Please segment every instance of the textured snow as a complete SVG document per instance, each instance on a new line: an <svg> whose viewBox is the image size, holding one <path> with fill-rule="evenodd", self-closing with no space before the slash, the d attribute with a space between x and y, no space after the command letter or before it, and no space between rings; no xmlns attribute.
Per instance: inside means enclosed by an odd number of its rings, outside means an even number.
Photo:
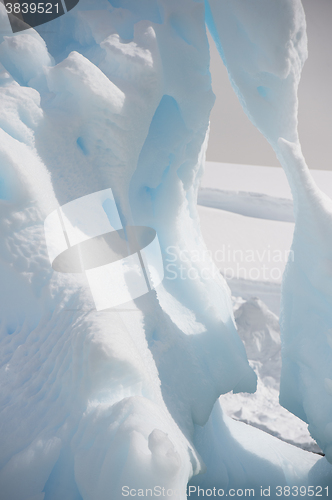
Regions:
<svg viewBox="0 0 332 500"><path fill-rule="evenodd" d="M297 448L242 422L237 422L224 414L219 400L214 408L207 425L196 430L195 443L207 467L207 472L201 476L194 477L190 484L198 485L202 488L211 488L211 485L222 488L226 485L230 488L233 486L241 489L254 488L256 495L260 495L260 487L271 488L269 498L278 498L276 486L285 482L289 485L304 484L309 480L310 484L315 484L315 477L319 469L321 474L319 480L320 484L324 486L329 483L330 468L325 459L316 455ZM191 495L192 499L199 496Z"/></svg>
<svg viewBox="0 0 332 500"><path fill-rule="evenodd" d="M236 328L229 288L210 258L208 267L213 279L201 273L207 264L202 258L182 264L181 254L196 250L201 256L206 249L200 230L196 204L208 135L209 115L214 102L209 71L209 51L204 20L219 39L230 75L250 116L275 147L289 174L298 216L306 199L306 185L298 192L300 181L292 171L295 155L279 137L296 142L296 89L306 52L304 18L299 1L270 2L264 12L265 23L257 22L257 12L261 12L262 0L255 0L249 10L243 0L226 1L154 0L81 0L78 7L44 27L12 35L4 6L0 4L1 121L0 126L0 269L1 407L0 492L5 500L119 500L123 485L143 489L158 486L179 491L176 499L185 500L187 482L200 472L195 481L202 485L233 487L254 484L325 484L331 471L326 459L281 442L261 431L224 418L217 398L226 392L255 392L257 381ZM48 214L73 200L111 187L122 225L144 225L156 229L165 260L168 247L176 247L176 277L167 272L162 286L120 308L96 312L85 275L54 273L48 258L43 225ZM319 433L325 434L330 401L327 397L322 423L313 401L315 394L323 394L321 375L328 371L328 355L322 364L315 354L312 360L312 369L300 392L312 430L323 449L327 448ZM286 343L292 332L292 317L284 307L285 366L283 376L286 381L298 360ZM315 194L317 218L324 234L323 198ZM283 397L287 404L298 400L297 388L292 386ZM326 258L324 241L319 240L318 259ZM320 280L319 269L308 268L313 282ZM312 324L304 318L306 338L310 339ZM303 257L312 263L314 243ZM293 244L301 246L301 224ZM308 225L319 233L320 226L308 219ZM320 317L320 300L311 317ZM316 293L309 286L306 300ZM329 261L325 260L321 272L326 273ZM306 314L308 302L298 305ZM328 298L328 280L322 293ZM285 280L285 296L291 294ZM189 279L194 270L198 278Z"/></svg>
<svg viewBox="0 0 332 500"><path fill-rule="evenodd" d="M278 317L272 313L259 298L251 298L246 301L236 298L235 303L235 317L239 334L245 345L248 358L258 377L258 384L256 394L226 394L220 397L220 403L225 413L235 419L249 424L255 427L266 431L282 440L308 450L321 453L320 449L310 435L305 423L283 408L279 403L280 374L281 368L281 350L280 331Z"/></svg>

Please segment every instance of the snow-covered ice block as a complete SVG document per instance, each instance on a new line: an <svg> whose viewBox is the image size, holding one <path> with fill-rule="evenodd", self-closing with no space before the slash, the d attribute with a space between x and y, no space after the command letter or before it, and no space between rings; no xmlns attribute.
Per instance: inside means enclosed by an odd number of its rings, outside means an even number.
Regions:
<svg viewBox="0 0 332 500"><path fill-rule="evenodd" d="M290 492L299 493L302 486L301 496L308 499L316 491L328 496L332 485L331 476L332 468L325 458L313 453L309 453L282 441L242 422L237 422L225 415L222 410L220 400L215 405L208 422L203 428L197 428L195 439L195 443L207 467L206 473L193 478L189 484L196 488L190 497L195 499L203 496L202 492L198 496L198 487L206 491L214 488L223 490L223 496L233 496L233 488L239 496L266 497L276 500L285 493L285 497Z"/></svg>

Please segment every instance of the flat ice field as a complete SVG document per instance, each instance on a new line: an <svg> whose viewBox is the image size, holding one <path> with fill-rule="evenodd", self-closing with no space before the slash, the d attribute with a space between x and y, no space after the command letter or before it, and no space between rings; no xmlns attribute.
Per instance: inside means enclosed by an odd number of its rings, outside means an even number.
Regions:
<svg viewBox="0 0 332 500"><path fill-rule="evenodd" d="M294 229L293 203L290 189L283 168L231 164L207 161L198 196L198 209L202 233L208 249L217 267L226 279L234 295L246 298L257 296L264 301L273 312L279 316L280 310L280 290L282 278L289 255L293 257L291 247ZM332 197L332 171L311 170L312 175L318 186L328 196Z"/></svg>
<svg viewBox="0 0 332 500"><path fill-rule="evenodd" d="M239 295L243 297L258 296L265 301L271 310L279 315L280 307L280 289L282 277L290 250L295 223L255 218L214 208L198 206L202 233L207 246L217 267L226 279L234 295Z"/></svg>
<svg viewBox="0 0 332 500"><path fill-rule="evenodd" d="M245 193L253 196L264 195L280 199L292 199L291 193L284 170L281 168L250 165L242 165L207 161L205 165L205 169L201 184L202 189L206 188L215 189L222 191L229 191L233 193ZM311 169L311 174L318 186L325 193L332 198L332 172L323 170Z"/></svg>

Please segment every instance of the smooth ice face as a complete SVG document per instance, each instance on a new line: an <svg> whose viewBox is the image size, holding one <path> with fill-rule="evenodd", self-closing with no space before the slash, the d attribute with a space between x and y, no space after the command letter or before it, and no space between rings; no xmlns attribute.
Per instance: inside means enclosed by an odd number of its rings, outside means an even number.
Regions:
<svg viewBox="0 0 332 500"><path fill-rule="evenodd" d="M331 251L332 233L332 201L318 189L311 178L299 146L280 140L280 149L283 161L292 173L294 180L298 179L296 191L296 225L292 247L294 254L294 260L288 262L283 283L282 311L281 324L284 344L283 351L283 363L281 375L280 403L309 424L309 431L321 448L330 462L332 461L332 436L330 431L332 416L331 366L332 360L331 330L332 324L332 272L332 255Z"/></svg>
<svg viewBox="0 0 332 500"><path fill-rule="evenodd" d="M276 1L254 0L249 3L243 0L207 0L207 23L228 71L232 85L247 115L275 149L280 136L291 142L298 141L297 126L297 89L303 65L307 57L307 43L305 18L301 0L284 0Z"/></svg>

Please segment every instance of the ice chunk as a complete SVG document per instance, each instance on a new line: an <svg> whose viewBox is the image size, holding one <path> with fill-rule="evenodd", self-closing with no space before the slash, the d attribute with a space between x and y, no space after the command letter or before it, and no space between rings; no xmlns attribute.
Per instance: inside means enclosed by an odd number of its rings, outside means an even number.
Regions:
<svg viewBox="0 0 332 500"><path fill-rule="evenodd" d="M189 484L192 488L191 498L199 498L198 489L207 490L215 488L223 490L225 495L232 496L232 488L239 491L237 496L267 496L276 500L281 491L280 487L286 486L286 495L289 487L295 486L302 487L303 497L309 498L311 492L307 489L309 485L321 487L331 484L331 466L325 458L305 451L286 443L241 422L237 422L224 415L218 400L215 405L208 422L203 428L197 429L195 441L196 446L207 466L207 470L205 474L193 478Z"/></svg>
<svg viewBox="0 0 332 500"><path fill-rule="evenodd" d="M41 76L44 67L51 66L53 61L48 52L44 40L39 37L33 36L29 34L20 34L13 37L4 37L4 41L0 45L0 61L8 70L17 81L24 85L28 84L31 80Z"/></svg>
<svg viewBox="0 0 332 500"><path fill-rule="evenodd" d="M205 7L203 1L135 0L81 0L76 9L38 29L49 51L56 57L56 66L34 30L5 39L1 45L1 61L13 80L1 88L2 109L1 128L3 177L14 193L1 201L0 249L1 373L2 383L1 403L2 441L0 459L6 496L12 500L41 499L45 492L45 500L105 500L122 498L122 486L144 489L159 486L178 490L178 500L185 500L187 479L205 469L193 442L199 443L199 426L204 426L219 395L228 391L255 391L256 379L236 330L228 287L211 261L183 261L182 257L194 249L200 257L206 249L199 228L196 201L208 136L209 116L214 101L209 70L209 51L205 25ZM128 306L111 311L96 311L86 278L52 271L42 227L47 215L65 204L111 187L122 224L149 227L157 232L165 266L171 248L174 267L166 269L164 284ZM245 1L210 1L216 23L225 34L224 45L231 49L226 58L250 111L256 121L273 142L280 136L294 140L295 90L304 56L304 25L299 2L270 3L264 14L267 24L252 18L262 11L262 1L255 0L253 12L245 8ZM226 451L226 458L214 453L206 457L208 467L232 469L237 462L247 464L250 471L268 471L265 477L283 484L297 476L301 482L318 459L291 449L281 466L275 464L280 445L255 432L256 446L250 434L242 433L240 438L263 457L250 463L243 447L217 446ZM106 207L94 224L90 213L77 214L77 228L68 228L74 241L93 235L107 226ZM229 429L211 418L206 443L218 440L229 444ZM246 31L253 37L255 50L242 53L232 51ZM152 284L161 278L160 262L154 261L150 269ZM8 19L0 4L1 25L7 37ZM239 34L232 9L236 8L244 29ZM82 215L88 223L88 235L82 235ZM243 66L251 79L237 80ZM238 484L251 473L235 478L232 484ZM5 173L13 166L13 179ZM249 47L246 40L238 48Z"/></svg>

